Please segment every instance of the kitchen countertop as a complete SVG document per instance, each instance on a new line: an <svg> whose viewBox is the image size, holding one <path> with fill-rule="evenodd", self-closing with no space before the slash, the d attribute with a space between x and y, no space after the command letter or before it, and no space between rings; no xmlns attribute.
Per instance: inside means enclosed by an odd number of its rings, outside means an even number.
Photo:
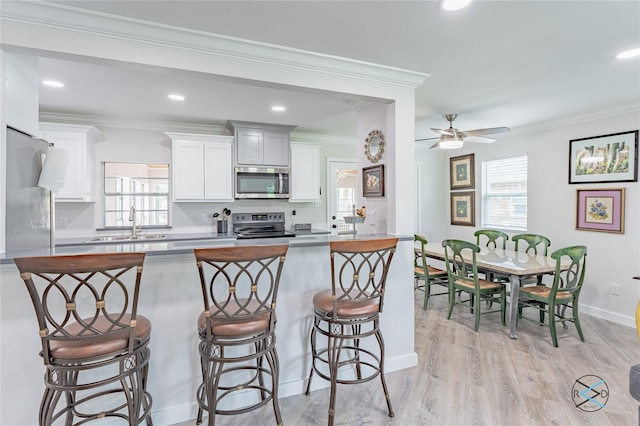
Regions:
<svg viewBox="0 0 640 426"><path fill-rule="evenodd" d="M326 245L331 241L336 241L355 238L351 235L331 235L328 231L316 230L314 232L300 233L295 237L290 237L255 239L245 239L237 240L233 234L221 235L214 233L168 234L166 239L149 241L117 241L88 243L87 241L96 237L62 239L56 240L56 246L54 250L45 249L33 250L12 250L0 254L0 264L13 264L13 259L17 257L108 253L131 252L144 252L148 255L187 254L192 252L194 248L264 245L287 244L291 247L306 247ZM411 235L367 234L358 234L356 239L367 239L391 237L398 237L402 240L413 239Z"/></svg>

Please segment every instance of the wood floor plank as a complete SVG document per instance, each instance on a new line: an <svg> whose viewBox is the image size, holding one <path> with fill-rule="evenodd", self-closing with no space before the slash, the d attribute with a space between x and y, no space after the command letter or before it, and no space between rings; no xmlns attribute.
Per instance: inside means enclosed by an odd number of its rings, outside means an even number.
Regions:
<svg viewBox="0 0 640 426"><path fill-rule="evenodd" d="M415 318L415 349L419 356L419 366L386 374L386 378L396 417L389 418L379 378L360 385L338 385L335 425L381 425L403 426L450 425L638 425L638 403L628 394L628 374L630 366L640 362L640 346L635 329L580 313L586 342L581 342L572 323L567 328L558 327L559 348L553 348L549 329L528 321L518 322L518 340L509 339L509 330L500 324L499 314L482 315L479 333L473 332L474 318L467 307L456 306L450 320L446 319L448 304L445 296L430 298L428 311L422 309L422 292L416 291L414 300ZM284 425L297 426L326 425L329 400L329 388L312 392L310 396L301 395L280 399ZM604 379L611 393L604 408L595 412L585 412L575 407L571 391L576 380L585 375L596 375ZM274 425L275 421L271 404L253 412L234 417L218 416L215 424L223 426L258 425ZM194 425L193 420L175 426Z"/></svg>

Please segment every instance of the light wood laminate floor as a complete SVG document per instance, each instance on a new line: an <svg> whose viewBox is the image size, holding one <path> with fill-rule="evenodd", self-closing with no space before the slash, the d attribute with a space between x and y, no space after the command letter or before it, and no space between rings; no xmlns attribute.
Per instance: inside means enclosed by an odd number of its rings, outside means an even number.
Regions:
<svg viewBox="0 0 640 426"><path fill-rule="evenodd" d="M422 292L415 292L415 347L420 361L417 367L385 374L396 417L388 417L379 379L360 385L338 385L336 425L392 425L401 426L436 425L638 425L638 404L628 393L628 374L630 366L640 362L640 347L635 329L583 314L581 320L586 342L581 342L572 323L567 330L559 326L559 349L552 346L549 328L521 320L518 327L519 340L510 340L507 329L501 326L498 313L482 316L478 334L473 331L473 317L465 306L456 306L451 319L447 320L446 296L431 297L428 311L422 310ZM301 395L280 399L284 425L326 425L329 394L329 388L312 392L310 396ZM576 407L571 396L575 380L585 375L595 375L605 379L610 395L605 407L595 412L584 412ZM275 425L271 404L254 412L236 416L217 416L216 425ZM193 420L178 426L194 425Z"/></svg>

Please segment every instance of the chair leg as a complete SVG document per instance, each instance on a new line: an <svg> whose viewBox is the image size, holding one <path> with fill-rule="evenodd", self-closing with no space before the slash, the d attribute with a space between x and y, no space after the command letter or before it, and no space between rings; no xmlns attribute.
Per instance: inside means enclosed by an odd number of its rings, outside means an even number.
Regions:
<svg viewBox="0 0 640 426"><path fill-rule="evenodd" d="M142 375L142 390L143 406L143 410L148 413L146 419L147 426L153 426L153 423L151 413L151 401L149 398L147 391L147 385L149 369L148 361L143 370Z"/></svg>
<svg viewBox="0 0 640 426"><path fill-rule="evenodd" d="M578 305L576 300L574 298L574 300L571 307L574 320L574 323L579 336L582 342L585 342L585 340L581 327L579 319L578 310Z"/></svg>
<svg viewBox="0 0 640 426"><path fill-rule="evenodd" d="M281 413L279 405L278 396L279 368L279 361L277 353L275 346L265 355L265 357L270 367L272 379L272 402L277 425L282 425L282 420Z"/></svg>
<svg viewBox="0 0 640 426"><path fill-rule="evenodd" d="M264 355L256 358L256 363L258 378L258 383L261 389L260 394L261 399L264 400L267 398L267 394L264 389L265 385L264 385L263 362ZM257 353L264 350L266 346L267 342L263 341L255 342L255 349Z"/></svg>
<svg viewBox="0 0 640 426"><path fill-rule="evenodd" d="M362 377L362 370L360 360L360 352L359 347L360 339L353 339L354 347L354 353L356 369L356 377L360 380ZM359 335L361 330L361 325L354 325L350 328L352 328L352 335Z"/></svg>
<svg viewBox="0 0 640 426"><path fill-rule="evenodd" d="M54 398L57 392L47 387L44 392L41 404L40 411L39 425L41 426L50 425L52 422L53 411L53 407L55 407Z"/></svg>
<svg viewBox="0 0 640 426"><path fill-rule="evenodd" d="M384 373L384 369L385 349L384 340L381 332L377 323L375 326L377 329L375 333L377 339L380 347L380 372L379 372L381 379L383 390L385 397L389 413L389 417L394 417L394 413L391 402L390 395L387 388L386 381Z"/></svg>
<svg viewBox="0 0 640 426"><path fill-rule="evenodd" d="M423 306L423 310L427 310L428 300L430 296L430 286L426 279L425 280L424 295Z"/></svg>
<svg viewBox="0 0 640 426"><path fill-rule="evenodd" d="M472 304L474 300L477 300L477 306L475 306L475 318L474 331L478 332L479 328L481 309L481 299L479 294L478 294L476 299L475 295L472 295ZM471 313L472 311L473 313L473 307L472 309Z"/></svg>
<svg viewBox="0 0 640 426"><path fill-rule="evenodd" d="M201 362L201 369L203 384L207 383L206 382L206 375L207 377L206 368L206 362L205 360L202 356L200 360ZM202 423L203 415L203 410L202 406L198 403L198 408L196 420L196 425L200 425Z"/></svg>
<svg viewBox="0 0 640 426"><path fill-rule="evenodd" d="M453 309L455 302L455 290L453 290L452 293L453 293L451 297L450 295L449 305L449 309L448 312L447 319L450 319Z"/></svg>
<svg viewBox="0 0 640 426"><path fill-rule="evenodd" d="M330 391L330 401L328 413L328 426L333 426L334 424L336 395L337 389L337 380L340 355L343 343L341 338L333 337L329 337L328 353L329 371L331 380ZM343 330L341 330L341 334L343 334Z"/></svg>
<svg viewBox="0 0 640 426"><path fill-rule="evenodd" d="M312 355L310 371L305 392L305 395L310 395L310 389L316 361L317 357L316 346L317 333L316 328L318 323L314 317L314 323L312 327L310 338Z"/></svg>
<svg viewBox="0 0 640 426"><path fill-rule="evenodd" d="M501 317L502 325L506 327L506 289L503 285L500 295L501 299Z"/></svg>
<svg viewBox="0 0 640 426"><path fill-rule="evenodd" d="M555 306L553 305L549 305L549 324L551 332L552 339L553 345L554 347L558 347L558 343L556 325L556 318L554 314L555 310Z"/></svg>

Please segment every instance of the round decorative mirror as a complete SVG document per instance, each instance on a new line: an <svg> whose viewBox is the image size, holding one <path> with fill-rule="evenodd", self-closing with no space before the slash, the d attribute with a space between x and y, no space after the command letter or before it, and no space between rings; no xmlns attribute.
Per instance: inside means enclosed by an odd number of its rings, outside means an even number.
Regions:
<svg viewBox="0 0 640 426"><path fill-rule="evenodd" d="M384 150L384 136L380 130L374 130L369 133L364 145L366 157L373 163L378 162L382 157Z"/></svg>

